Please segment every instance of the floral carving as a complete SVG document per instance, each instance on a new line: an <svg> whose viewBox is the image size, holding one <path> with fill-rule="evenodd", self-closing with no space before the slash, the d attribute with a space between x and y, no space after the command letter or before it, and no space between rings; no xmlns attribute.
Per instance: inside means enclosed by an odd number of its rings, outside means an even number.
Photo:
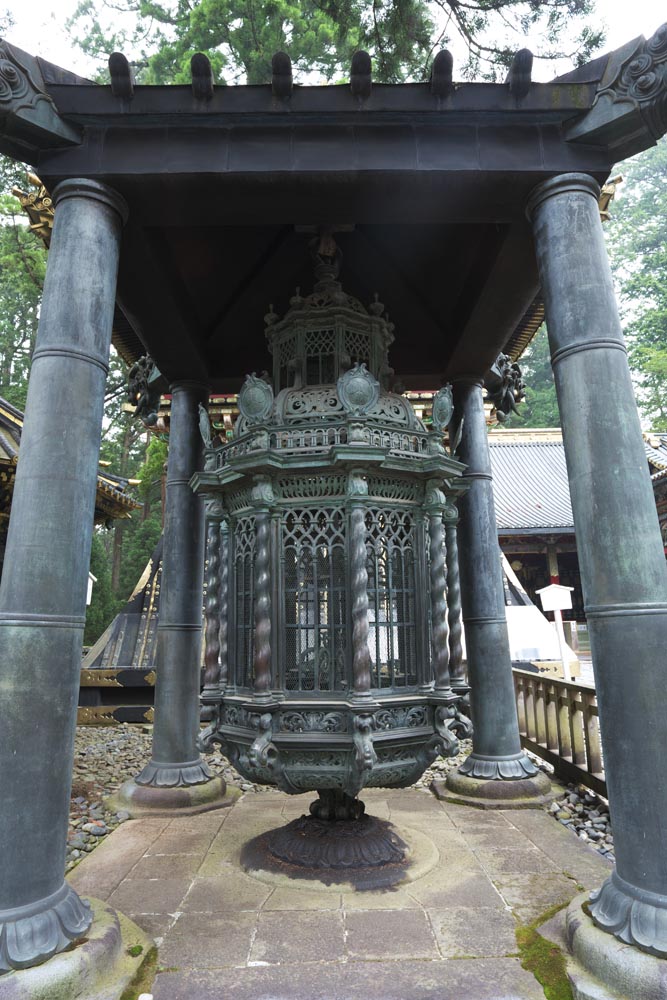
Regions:
<svg viewBox="0 0 667 1000"><path fill-rule="evenodd" d="M345 731L345 720L343 714L336 712L306 711L300 712L294 711L281 714L281 730L289 732L341 732Z"/></svg>

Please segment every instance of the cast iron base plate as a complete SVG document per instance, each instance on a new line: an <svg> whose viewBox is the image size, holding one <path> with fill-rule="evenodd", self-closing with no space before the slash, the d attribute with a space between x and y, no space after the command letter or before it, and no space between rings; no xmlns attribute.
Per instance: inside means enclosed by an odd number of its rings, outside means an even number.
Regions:
<svg viewBox="0 0 667 1000"><path fill-rule="evenodd" d="M268 831L246 844L241 855L242 866L247 870L265 870L282 873L292 878L316 880L326 884L352 883L356 889L371 890L392 885L404 878L409 863L408 848L390 823L371 816L364 816L355 820L328 821L305 815L282 827Z"/></svg>

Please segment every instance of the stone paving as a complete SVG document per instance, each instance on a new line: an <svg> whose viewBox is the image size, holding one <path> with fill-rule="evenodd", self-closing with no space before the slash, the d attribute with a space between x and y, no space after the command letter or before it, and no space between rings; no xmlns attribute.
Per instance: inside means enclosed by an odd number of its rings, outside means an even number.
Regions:
<svg viewBox="0 0 667 1000"><path fill-rule="evenodd" d="M608 862L541 810L485 811L440 802L423 789L398 791L367 791L363 795L369 813L390 820L414 847L416 868L400 886L382 891L367 891L241 871L240 852L246 840L301 815L314 796L245 795L232 807L189 817L152 818L125 822L68 876L79 892L105 900L130 917L159 942L159 969L153 988L154 1000L346 1000L363 996L369 1000L543 1000L544 992L532 974L521 968L515 937L517 922L530 923L549 909L600 883L610 870Z"/></svg>

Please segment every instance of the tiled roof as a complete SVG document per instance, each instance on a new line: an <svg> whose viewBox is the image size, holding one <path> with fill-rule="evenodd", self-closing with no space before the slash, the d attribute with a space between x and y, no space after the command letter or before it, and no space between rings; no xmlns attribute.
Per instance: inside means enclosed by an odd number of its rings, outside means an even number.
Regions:
<svg viewBox="0 0 667 1000"><path fill-rule="evenodd" d="M489 434L497 524L499 533L522 533L562 531L573 534L573 519L563 445L557 433L544 434L536 433L519 436L516 432L500 432Z"/></svg>
<svg viewBox="0 0 667 1000"><path fill-rule="evenodd" d="M644 434L644 445L647 458L651 468L651 473L653 474L667 469L667 434L650 432Z"/></svg>

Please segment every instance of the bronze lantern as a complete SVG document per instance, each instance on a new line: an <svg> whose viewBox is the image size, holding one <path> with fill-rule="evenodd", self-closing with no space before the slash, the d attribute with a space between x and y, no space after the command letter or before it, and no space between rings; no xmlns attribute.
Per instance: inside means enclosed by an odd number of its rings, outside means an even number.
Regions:
<svg viewBox="0 0 667 1000"><path fill-rule="evenodd" d="M378 300L367 309L340 287L337 252L315 254L316 282L311 296L295 296L282 320L272 310L266 318L266 335L273 362L273 378L249 375L238 397L239 415L231 440L213 440L204 415L205 470L195 477L195 490L206 499L208 542L207 647L203 747L218 743L240 773L253 782L272 784L288 793L319 792L310 812L320 819L359 819L364 809L357 796L363 787L409 787L438 755L457 752L456 732L470 728L458 705L464 689L452 690L448 673L445 521L456 516L453 505L464 467L443 449L443 431L451 416L451 390L446 386L434 397L433 428L428 431L405 397L389 390L388 349L395 336Z"/></svg>

